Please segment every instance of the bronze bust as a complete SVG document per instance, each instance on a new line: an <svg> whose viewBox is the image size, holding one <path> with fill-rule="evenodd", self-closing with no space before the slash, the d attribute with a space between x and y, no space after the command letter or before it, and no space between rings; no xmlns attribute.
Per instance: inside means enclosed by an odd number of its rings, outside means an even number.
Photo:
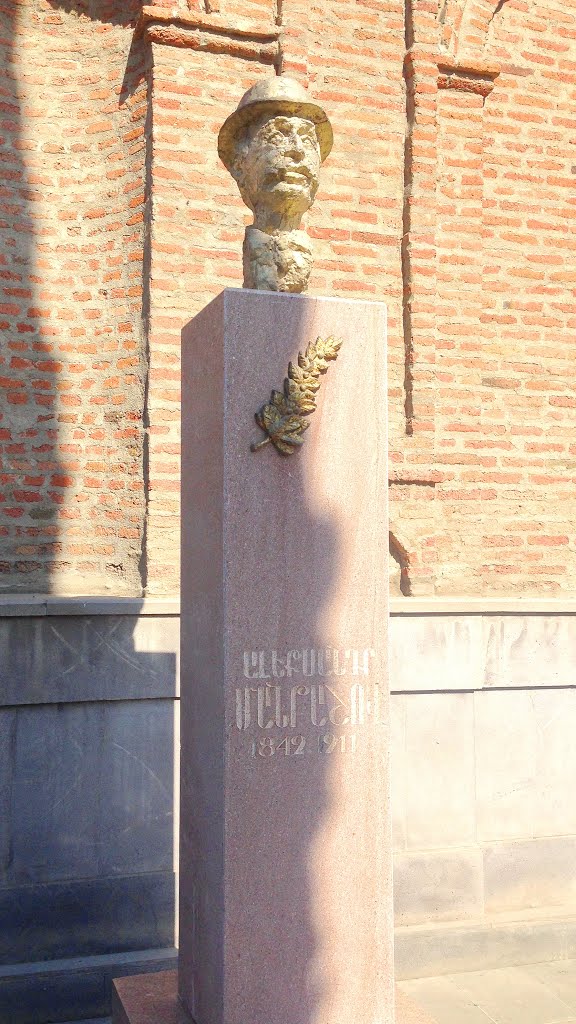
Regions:
<svg viewBox="0 0 576 1024"><path fill-rule="evenodd" d="M320 166L332 148L333 137L331 125L323 108L310 100L302 86L291 78L279 76L256 83L242 98L235 112L226 121L219 132L218 149L221 159L237 182L243 201L254 212L254 224L246 229L243 251L244 287L263 290L301 292L306 290L312 265L312 252L308 235L300 227L302 215L312 206L317 191Z"/></svg>

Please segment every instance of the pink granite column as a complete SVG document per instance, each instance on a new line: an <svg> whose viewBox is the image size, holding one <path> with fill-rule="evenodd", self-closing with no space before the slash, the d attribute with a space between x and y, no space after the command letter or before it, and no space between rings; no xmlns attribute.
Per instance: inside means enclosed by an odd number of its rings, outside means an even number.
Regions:
<svg viewBox="0 0 576 1024"><path fill-rule="evenodd" d="M227 289L187 326L183 331L182 586L182 743L180 997L197 1024L393 1024L392 902L388 750L387 607L387 471L385 306L375 303ZM279 455L270 444L253 454L249 443L263 439L253 414L282 385L289 362L313 340L333 335L344 340L337 360L328 367L301 451L289 457Z"/></svg>

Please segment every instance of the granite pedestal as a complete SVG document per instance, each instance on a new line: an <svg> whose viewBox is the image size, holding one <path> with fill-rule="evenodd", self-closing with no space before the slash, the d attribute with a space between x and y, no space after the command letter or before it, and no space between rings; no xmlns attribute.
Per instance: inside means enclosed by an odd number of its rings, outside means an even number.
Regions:
<svg viewBox="0 0 576 1024"><path fill-rule="evenodd" d="M179 998L197 1024L394 1024L387 664L388 556L385 308L383 304L227 289L183 330L183 355L181 675L182 679L181 834ZM282 456L270 444L255 453L249 447L263 437L253 417L310 342L331 336L343 339L337 361L329 363L302 447L295 455Z"/></svg>

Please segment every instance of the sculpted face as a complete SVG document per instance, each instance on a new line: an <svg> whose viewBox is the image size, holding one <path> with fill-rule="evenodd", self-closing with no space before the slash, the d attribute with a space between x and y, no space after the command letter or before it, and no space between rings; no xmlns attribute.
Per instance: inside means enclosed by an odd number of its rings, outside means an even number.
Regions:
<svg viewBox="0 0 576 1024"><path fill-rule="evenodd" d="M314 123L301 117L280 114L272 117L265 116L251 125L244 139L239 141L233 171L244 202L255 212L255 223L264 229L271 225L296 227L302 215L312 204L317 191L320 162L320 150Z"/></svg>

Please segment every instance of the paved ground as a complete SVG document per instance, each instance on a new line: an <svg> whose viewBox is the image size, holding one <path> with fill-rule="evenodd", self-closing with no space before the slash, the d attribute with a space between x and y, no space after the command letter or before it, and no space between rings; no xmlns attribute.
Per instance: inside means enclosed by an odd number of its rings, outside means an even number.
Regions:
<svg viewBox="0 0 576 1024"><path fill-rule="evenodd" d="M399 987L424 1008L440 1024L576 1024L576 959L548 963L448 975L400 982Z"/></svg>
<svg viewBox="0 0 576 1024"><path fill-rule="evenodd" d="M426 978L400 982L399 987L434 1018L437 1024L576 1024L576 960L564 960L554 962ZM77 1024L111 1024L108 1018Z"/></svg>

